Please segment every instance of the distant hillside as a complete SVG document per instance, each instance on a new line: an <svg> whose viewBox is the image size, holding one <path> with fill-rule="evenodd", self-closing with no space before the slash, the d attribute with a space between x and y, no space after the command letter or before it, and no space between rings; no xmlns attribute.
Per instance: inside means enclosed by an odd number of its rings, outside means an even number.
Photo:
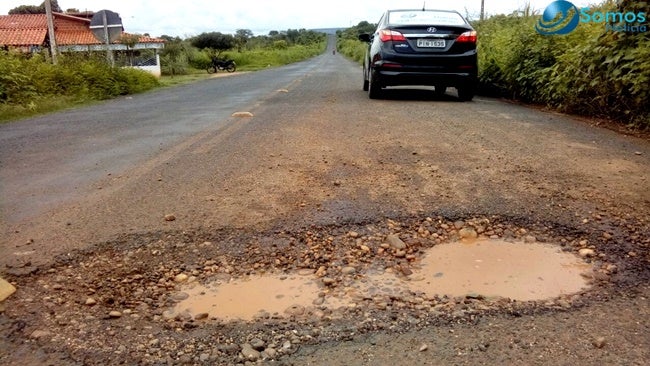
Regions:
<svg viewBox="0 0 650 366"><path fill-rule="evenodd" d="M337 31L347 29L345 28L320 28L318 29L310 29L313 31L320 32L328 34L336 34Z"/></svg>

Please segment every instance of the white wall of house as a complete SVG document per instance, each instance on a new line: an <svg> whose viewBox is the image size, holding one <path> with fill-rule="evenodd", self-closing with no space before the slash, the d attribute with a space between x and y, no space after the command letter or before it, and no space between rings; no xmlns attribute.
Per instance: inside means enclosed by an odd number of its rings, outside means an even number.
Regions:
<svg viewBox="0 0 650 366"><path fill-rule="evenodd" d="M156 56L156 60L155 65L139 66L133 66L133 68L139 69L150 73L157 77L161 77L161 72L160 57L157 53Z"/></svg>
<svg viewBox="0 0 650 366"><path fill-rule="evenodd" d="M60 52L70 52L68 51L84 52L93 51L97 52L106 50L106 45L98 45L81 45L59 46L58 48ZM161 70L160 57L156 50L155 60L155 64L153 63L147 65L137 66L131 66L131 67L143 70L151 73L157 77L161 77ZM164 44L160 43L137 43L131 50L153 49L158 50L164 48ZM112 50L128 50L127 46L122 44L112 44L108 46Z"/></svg>

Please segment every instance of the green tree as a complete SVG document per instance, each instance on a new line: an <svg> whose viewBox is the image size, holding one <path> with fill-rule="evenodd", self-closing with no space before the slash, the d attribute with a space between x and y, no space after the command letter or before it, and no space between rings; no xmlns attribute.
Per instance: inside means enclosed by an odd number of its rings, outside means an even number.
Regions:
<svg viewBox="0 0 650 366"><path fill-rule="evenodd" d="M44 1L40 6L30 5L22 5L15 8L9 10L8 14L12 15L17 14L46 14L45 5ZM51 0L52 11L61 13L63 12L59 5L57 0Z"/></svg>
<svg viewBox="0 0 650 366"><path fill-rule="evenodd" d="M243 47L247 44L248 40L254 36L252 35L254 35L252 31L248 29L238 29L236 32L235 36L235 40L238 50L238 52L242 52Z"/></svg>
<svg viewBox="0 0 650 366"><path fill-rule="evenodd" d="M196 47L202 50L207 50L211 53L216 57L222 52L228 50L232 49L236 44L235 39L232 35L227 34L223 34L219 32L211 32L207 33L203 33L192 39L191 44Z"/></svg>

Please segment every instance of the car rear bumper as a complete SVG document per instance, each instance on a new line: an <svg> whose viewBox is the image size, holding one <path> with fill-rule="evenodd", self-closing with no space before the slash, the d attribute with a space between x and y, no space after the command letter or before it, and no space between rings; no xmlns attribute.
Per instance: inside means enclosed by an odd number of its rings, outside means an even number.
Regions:
<svg viewBox="0 0 650 366"><path fill-rule="evenodd" d="M382 52L380 57L376 57L375 61L372 65L372 69L376 76L378 83L384 86L407 85L442 85L451 86L476 84L478 72L476 50L462 54L446 55L407 55L390 52Z"/></svg>
<svg viewBox="0 0 650 366"><path fill-rule="evenodd" d="M464 86L474 86L477 82L477 77L475 73L471 72L425 72L403 71L399 71L376 69L374 70L379 76L377 80L382 87L386 86L409 85L425 85Z"/></svg>

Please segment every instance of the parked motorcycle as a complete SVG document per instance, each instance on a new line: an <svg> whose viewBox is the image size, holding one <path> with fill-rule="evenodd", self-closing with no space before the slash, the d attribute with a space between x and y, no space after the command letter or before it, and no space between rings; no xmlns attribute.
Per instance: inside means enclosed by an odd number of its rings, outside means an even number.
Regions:
<svg viewBox="0 0 650 366"><path fill-rule="evenodd" d="M210 65L206 68L208 73L216 73L220 70L224 70L231 73L236 71L236 65L234 61L229 59L223 59L213 58Z"/></svg>

